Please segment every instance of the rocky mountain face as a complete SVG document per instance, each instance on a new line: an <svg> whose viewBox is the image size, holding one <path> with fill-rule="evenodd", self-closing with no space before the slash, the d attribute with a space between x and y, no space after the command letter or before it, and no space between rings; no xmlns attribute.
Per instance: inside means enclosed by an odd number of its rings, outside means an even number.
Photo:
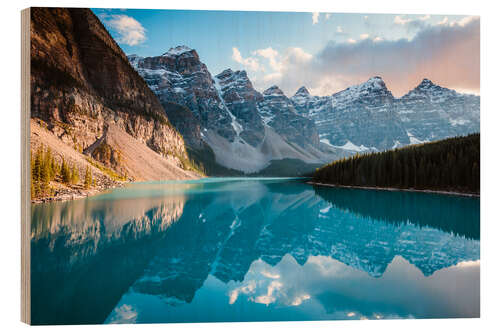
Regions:
<svg viewBox="0 0 500 333"><path fill-rule="evenodd" d="M216 163L228 168L247 173L254 173L265 168L274 160L300 160L315 166L333 159L339 156L339 152L331 147L321 146L315 123L299 114L292 103L278 87L271 87L262 94L255 90L245 71L234 71L227 69L217 75L212 76L200 59L196 51L186 46L177 46L160 56L144 58L136 55L128 56L130 62L159 98L172 122L184 137L189 146L195 150L209 149L214 154ZM183 110L172 115L167 106L173 103Z"/></svg>
<svg viewBox="0 0 500 333"><path fill-rule="evenodd" d="M357 85L327 97L315 97L309 95L306 88L300 88L292 98L293 103L297 105L297 109L304 115L313 120L317 125L321 140L327 144L361 151L370 150L385 150L401 145L409 144L409 140L393 106L394 98L380 77L373 77L363 84Z"/></svg>
<svg viewBox="0 0 500 333"><path fill-rule="evenodd" d="M61 153L68 147L72 148L82 162L91 158L121 175L133 179L141 179L133 173L134 168L124 160L120 161L119 156L141 154L157 160L159 164L146 166L152 173L168 178L193 178L184 170L187 157L183 139L169 121L159 100L130 64L126 56L94 14L88 9L44 8L31 8L31 118L57 140L52 149L58 154L76 163L82 174L88 165L99 175L103 172L92 164L78 164L75 158ZM37 144L46 144L47 140L42 140Z"/></svg>
<svg viewBox="0 0 500 333"><path fill-rule="evenodd" d="M314 147L319 147L319 138L317 129L313 121L300 115L289 98L284 95L280 88L276 86L272 86L263 92L264 99L259 104L259 111L266 125L275 129L277 133L284 137L287 141L295 143L302 147L307 147L311 145Z"/></svg>
<svg viewBox="0 0 500 333"><path fill-rule="evenodd" d="M479 96L460 94L452 90L435 85L429 79L424 79L420 85L401 98L394 98L381 77L372 77L367 82L354 86L330 96L319 97L310 95L305 87L300 88L291 99L296 109L302 114L315 122L322 142L338 147L349 148L356 151L385 150L409 144L435 140L479 131Z"/></svg>
<svg viewBox="0 0 500 333"><path fill-rule="evenodd" d="M429 79L424 79L418 86L396 101L396 110L407 131L409 137L411 141L417 143L421 141L430 141L448 137L467 134L475 132L479 132L480 124L480 97L472 95L460 94L453 90L441 87L432 83Z"/></svg>
<svg viewBox="0 0 500 333"><path fill-rule="evenodd" d="M245 71L235 71L228 69L213 77L202 62L196 51L186 46L177 46L160 56L144 58L136 55L128 56L130 62L159 98L170 119L192 148L199 150L208 149L214 157L215 162L225 167L248 173L258 172L278 161L302 161L308 164L320 164L358 152L381 151L406 145L479 131L479 97L459 94L452 90L440 87L427 80L401 98L395 98L387 88L381 77L376 76L361 84L353 86L330 96L311 96L306 87L301 87L293 97L289 98L277 86L273 86L261 93L255 90Z"/></svg>
<svg viewBox="0 0 500 333"><path fill-rule="evenodd" d="M187 115L186 120L181 117L171 117L177 120L174 124L181 132L188 143L196 147L201 147L201 129L212 130L232 143L236 136L236 130L232 121L233 119L222 101L213 79L206 67L200 60L196 51L185 46L180 46L172 49L160 56L143 58L136 56L129 57L130 61L152 90L158 97L164 106L173 103L184 106L190 111L191 115ZM168 108L165 108L169 116Z"/></svg>
<svg viewBox="0 0 500 333"><path fill-rule="evenodd" d="M239 126L235 126L238 131L239 136L246 142L252 146L256 147L261 144L264 138L264 124L258 110L258 103L263 100L262 94L256 91L248 77L246 71L237 71L233 72L231 69L227 69L214 77L215 86L220 93L222 99L228 109L236 119Z"/></svg>

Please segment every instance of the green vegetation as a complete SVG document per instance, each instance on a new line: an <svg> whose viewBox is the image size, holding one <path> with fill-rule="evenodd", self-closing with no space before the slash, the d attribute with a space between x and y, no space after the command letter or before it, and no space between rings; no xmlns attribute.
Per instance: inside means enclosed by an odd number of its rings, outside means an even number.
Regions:
<svg viewBox="0 0 500 333"><path fill-rule="evenodd" d="M93 182L93 178L92 173L89 166L87 166L85 174L84 182L84 186L87 190L88 189L92 186Z"/></svg>
<svg viewBox="0 0 500 333"><path fill-rule="evenodd" d="M64 158L62 158L61 169L61 178L62 182L66 184L70 184L71 182L72 176L71 172L70 167L66 162Z"/></svg>
<svg viewBox="0 0 500 333"><path fill-rule="evenodd" d="M262 176L267 177L297 177L304 176L313 172L317 168L321 166L317 164L310 164L298 159L285 158L280 160L272 160L269 165L265 168L255 173L249 174L249 176L256 177Z"/></svg>
<svg viewBox="0 0 500 333"><path fill-rule="evenodd" d="M455 191L471 193L479 193L480 187L480 134L472 134L464 137L457 137L429 143L421 144L383 152L363 155L358 155L336 161L317 169L313 176L313 182L352 186L379 187L384 188L389 187L407 189L423 189L447 191Z"/></svg>
<svg viewBox="0 0 500 333"><path fill-rule="evenodd" d="M101 171L109 176L112 180L119 181L126 181L127 179L127 175L121 175L109 168L108 168L94 160L90 158L87 158L87 161L92 165L97 168Z"/></svg>
<svg viewBox="0 0 500 333"><path fill-rule="evenodd" d="M195 161L188 156L177 154L174 154L180 161L184 170L192 171L196 172L201 175L206 175L206 173L202 163L198 162Z"/></svg>
<svg viewBox="0 0 500 333"><path fill-rule="evenodd" d="M215 154L211 148L206 144L202 149L194 149L186 145L186 150L189 157L189 160L207 176L242 176L243 172L236 170L227 168L223 166L216 162Z"/></svg>
<svg viewBox="0 0 500 333"><path fill-rule="evenodd" d="M36 152L31 154L31 198L33 199L50 196L54 195L54 190L50 182L57 181L69 185L77 185L79 182L79 172L77 167L75 164L71 165L62 158L60 164L58 164L50 148L45 149L43 145L38 148Z"/></svg>
<svg viewBox="0 0 500 333"><path fill-rule="evenodd" d="M49 147L46 151L43 146L36 151L35 155L31 154L31 195L32 199L42 196L49 196L53 194L53 190L50 185L50 183L55 177L59 170L51 151Z"/></svg>

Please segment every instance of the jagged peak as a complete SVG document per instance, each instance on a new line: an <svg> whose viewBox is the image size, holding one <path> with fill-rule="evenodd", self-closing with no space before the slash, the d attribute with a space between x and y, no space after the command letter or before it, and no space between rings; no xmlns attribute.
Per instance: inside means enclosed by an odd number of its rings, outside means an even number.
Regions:
<svg viewBox="0 0 500 333"><path fill-rule="evenodd" d="M370 78L364 83L379 88L386 88L386 86L384 80L379 76L374 76Z"/></svg>
<svg viewBox="0 0 500 333"><path fill-rule="evenodd" d="M283 91L276 85L274 85L270 87L263 92L264 95L271 95L275 94L280 95L284 95Z"/></svg>
<svg viewBox="0 0 500 333"><path fill-rule="evenodd" d="M374 76L368 79L367 82L372 82L376 81L381 82L379 81L383 82L383 81L382 77L377 75L378 76Z"/></svg>
<svg viewBox="0 0 500 333"><path fill-rule="evenodd" d="M303 87L300 87L297 91L294 96L301 95L305 95L309 96L310 94L306 87L305 86L301 86Z"/></svg>
<svg viewBox="0 0 500 333"><path fill-rule="evenodd" d="M163 54L161 55L164 56L173 56L177 57L185 53L197 52L194 49L189 47L185 45L181 45L179 46L173 47Z"/></svg>
<svg viewBox="0 0 500 333"><path fill-rule="evenodd" d="M215 76L215 77L220 78L228 77L229 76L233 75L234 72L233 71L231 68L228 68L224 70L220 73L216 75Z"/></svg>
<svg viewBox="0 0 500 333"><path fill-rule="evenodd" d="M417 87L418 88L425 88L429 87L434 86L434 83L430 80L426 78L425 77Z"/></svg>
<svg viewBox="0 0 500 333"><path fill-rule="evenodd" d="M370 78L367 81L360 84L348 87L345 91L363 91L367 89L374 90L384 90L388 91L384 81L383 80L380 76L374 76Z"/></svg>
<svg viewBox="0 0 500 333"><path fill-rule="evenodd" d="M243 77L248 78L247 76L247 72L244 70L240 70L234 71L230 68L227 68L220 73L215 76L216 78L221 79L225 79L230 77L231 76L235 75L239 77Z"/></svg>
<svg viewBox="0 0 500 333"><path fill-rule="evenodd" d="M143 59L145 58L136 54L129 54L131 55L127 55L127 58L132 65L135 66Z"/></svg>

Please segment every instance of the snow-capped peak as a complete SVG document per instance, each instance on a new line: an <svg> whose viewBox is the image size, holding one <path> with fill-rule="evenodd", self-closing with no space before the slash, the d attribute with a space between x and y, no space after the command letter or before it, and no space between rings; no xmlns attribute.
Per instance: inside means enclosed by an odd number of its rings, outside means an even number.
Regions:
<svg viewBox="0 0 500 333"><path fill-rule="evenodd" d="M166 52L161 56L178 56L184 53L194 51L194 49L184 45L180 45L182 46L179 46L171 48Z"/></svg>
<svg viewBox="0 0 500 333"><path fill-rule="evenodd" d="M433 100L440 100L444 98L447 98L451 96L457 96L461 95L454 90L447 88L442 87L433 83L430 79L424 78L419 85L402 97L403 100L417 96L432 96Z"/></svg>
<svg viewBox="0 0 500 333"><path fill-rule="evenodd" d="M264 91L263 94L266 95L284 95L283 91L278 87L278 86L274 85Z"/></svg>
<svg viewBox="0 0 500 333"><path fill-rule="evenodd" d="M297 91L294 96L302 95L305 96L310 96L310 94L306 87L305 86L301 86L303 87L300 87Z"/></svg>
<svg viewBox="0 0 500 333"><path fill-rule="evenodd" d="M346 89L332 95L333 99L338 101L341 100L351 100L363 98L370 96L376 97L377 96L385 96L392 99L393 97L391 92L387 88L384 82L380 76L374 76L369 79L365 82L360 84L349 87Z"/></svg>
<svg viewBox="0 0 500 333"><path fill-rule="evenodd" d="M132 55L127 55L127 57L129 61L132 65L132 66L137 67L139 61L140 61L144 58L136 54L130 54Z"/></svg>
<svg viewBox="0 0 500 333"><path fill-rule="evenodd" d="M364 86L369 86L376 89L386 89L386 87L385 83L381 77L379 76L376 76L372 77L363 84L361 85Z"/></svg>
<svg viewBox="0 0 500 333"><path fill-rule="evenodd" d="M427 88L433 86L434 86L433 82L430 80L426 78L424 78L420 84L419 84L417 88Z"/></svg>
<svg viewBox="0 0 500 333"><path fill-rule="evenodd" d="M228 77L230 76L234 73L231 68L228 68L224 70L220 73L215 76L218 78Z"/></svg>

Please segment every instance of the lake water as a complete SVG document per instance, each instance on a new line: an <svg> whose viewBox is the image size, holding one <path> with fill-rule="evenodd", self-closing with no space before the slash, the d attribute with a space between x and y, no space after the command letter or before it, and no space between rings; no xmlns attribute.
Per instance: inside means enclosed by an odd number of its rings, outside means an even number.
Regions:
<svg viewBox="0 0 500 333"><path fill-rule="evenodd" d="M295 179L253 179L221 178L182 182L136 183L88 199L32 205L31 266L32 324L147 323L182 322L418 318L478 317L480 308L480 280L479 199L431 194L314 187Z"/></svg>

